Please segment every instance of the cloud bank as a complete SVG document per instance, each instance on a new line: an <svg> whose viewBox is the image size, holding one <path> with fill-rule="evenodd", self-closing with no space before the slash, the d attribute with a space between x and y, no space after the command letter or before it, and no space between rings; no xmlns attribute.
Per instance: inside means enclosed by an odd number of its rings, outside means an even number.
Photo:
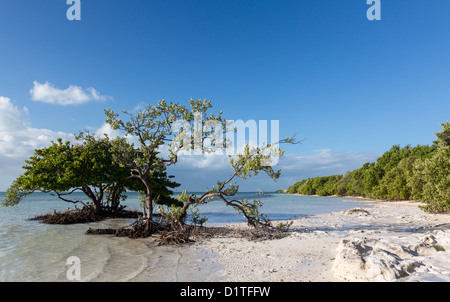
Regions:
<svg viewBox="0 0 450 302"><path fill-rule="evenodd" d="M45 129L38 129L31 126L27 121L28 111L26 107L18 108L10 98L0 96L0 191L5 191L15 178L23 173L22 167L25 160L34 154L34 150L47 146L58 138L75 142L72 134ZM375 161L380 154L370 153L334 152L328 149L321 149L310 155L287 154L281 158L278 165L273 169L282 169L282 174L278 180L274 181L263 173L245 180L236 179L241 191L255 191L259 190L272 191L279 189L285 189L296 182L305 178L338 174L344 174L348 171L358 168L366 162ZM229 158L225 155L186 155L180 156L177 164L168 168L168 173L175 176L175 180L182 185L178 190L203 191L216 185L218 181L223 181L229 178L233 172L229 164ZM120 132L111 129L108 124L103 124L94 132L100 135L107 134L111 137L120 136ZM131 142L134 138L129 138Z"/></svg>
<svg viewBox="0 0 450 302"><path fill-rule="evenodd" d="M375 161L381 154L373 153L333 152L328 149L317 150L313 155L307 155L287 154L280 158L279 164L273 167L276 170L281 169L281 177L275 181L271 179L263 172L255 177L251 177L245 180L235 179L240 187L240 191L256 191L260 190L273 191L280 189L284 189L305 178L338 174L344 174L349 171L359 168L365 163ZM179 158L179 162L174 166L168 169L169 174L175 175L175 181L182 184L179 190L198 191L203 191L207 188L217 185L217 181L223 181L229 178L233 172L228 162L228 157L215 155L183 156Z"/></svg>
<svg viewBox="0 0 450 302"><path fill-rule="evenodd" d="M28 113L26 106L21 109L14 105L10 98L0 96L0 165L1 169L0 178L0 191L5 191L12 181L23 172L21 168L24 164L24 160L33 155L35 149L41 148L49 145L51 141L56 141L57 138L62 138L66 140L73 140L73 135L67 133L55 131L47 129L39 129L31 127L26 121L26 117Z"/></svg>
<svg viewBox="0 0 450 302"><path fill-rule="evenodd" d="M94 101L106 101L112 98L111 97L102 95L95 89L91 87L84 89L78 86L71 85L67 88L63 90L55 87L55 86L48 82L42 84L36 81L33 82L34 86L30 91L31 98L35 101L64 106L73 105L77 105L86 103Z"/></svg>

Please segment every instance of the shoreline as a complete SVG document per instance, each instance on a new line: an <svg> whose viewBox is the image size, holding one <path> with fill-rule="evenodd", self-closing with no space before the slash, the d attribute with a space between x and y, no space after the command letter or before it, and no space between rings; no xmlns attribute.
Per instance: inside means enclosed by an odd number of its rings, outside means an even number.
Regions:
<svg viewBox="0 0 450 302"><path fill-rule="evenodd" d="M352 209L294 219L288 236L281 239L261 241L250 241L239 238L213 238L196 243L192 248L202 253L200 262L206 265L205 270L210 266L217 276L217 281L234 282L328 282L355 281L450 281L450 214L431 214L423 211L417 206L421 203L414 201L393 201L387 202L372 199L345 197L371 203L363 208L356 206ZM247 228L245 223L226 225L232 228Z"/></svg>
<svg viewBox="0 0 450 302"><path fill-rule="evenodd" d="M412 200L407 199L403 200L385 199L369 198L370 197L358 196L352 196L334 195L330 195L324 196L315 194L311 195L302 194L298 193L283 193L288 195L303 196L308 196L327 197L346 198L351 199L381 202L392 202L396 203L397 202L402 203L400 202L411 203L421 203L421 201L419 200Z"/></svg>

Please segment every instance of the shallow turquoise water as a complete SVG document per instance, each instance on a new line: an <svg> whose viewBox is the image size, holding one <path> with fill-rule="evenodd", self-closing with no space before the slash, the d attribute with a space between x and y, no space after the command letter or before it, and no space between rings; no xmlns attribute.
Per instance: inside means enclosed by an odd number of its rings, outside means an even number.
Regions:
<svg viewBox="0 0 450 302"><path fill-rule="evenodd" d="M69 257L76 256L81 260L81 281L127 281L140 280L163 281L211 281L215 278L213 274L207 275L209 279L195 280L202 263L195 262L195 255L190 255L189 250L169 247L159 247L151 240L144 239L134 240L104 235L93 236L84 234L89 227L116 227L128 224L133 220L113 219L95 223L67 225L49 225L27 219L36 215L73 208L73 205L64 202L48 194L34 193L14 207L0 207L0 281L67 281L67 271L70 266L66 262ZM355 207L355 202L347 198L340 198L309 196L298 196L275 193L271 193L260 196L253 193L238 193L238 198L260 199L263 204L262 212L273 220L298 218L308 215L338 211L349 208ZM245 221L231 208L225 206L221 200L213 200L207 204L199 207L200 214L208 218L206 225L217 225ZM139 208L138 194L131 193L125 203L128 208Z"/></svg>

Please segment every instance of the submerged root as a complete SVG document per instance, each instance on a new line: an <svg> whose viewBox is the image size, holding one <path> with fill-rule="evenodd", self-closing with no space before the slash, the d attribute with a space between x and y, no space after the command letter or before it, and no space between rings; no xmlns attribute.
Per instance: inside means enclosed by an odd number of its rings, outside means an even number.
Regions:
<svg viewBox="0 0 450 302"><path fill-rule="evenodd" d="M71 210L60 212L56 212L35 216L29 220L39 220L47 224L59 224L63 225L70 224L82 223L97 222L103 220L107 218L137 218L140 213L134 210L126 210L106 211L102 211L97 213L89 209L83 208L84 209Z"/></svg>
<svg viewBox="0 0 450 302"><path fill-rule="evenodd" d="M57 212L40 215L30 218L30 220L39 220L47 224L59 224L63 225L70 224L82 223L102 221L103 217L89 210L73 210L71 211Z"/></svg>

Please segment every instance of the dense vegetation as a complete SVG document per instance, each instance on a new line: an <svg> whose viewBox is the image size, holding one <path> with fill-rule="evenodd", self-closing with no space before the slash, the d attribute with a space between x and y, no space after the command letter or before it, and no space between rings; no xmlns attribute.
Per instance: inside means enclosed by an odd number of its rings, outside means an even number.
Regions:
<svg viewBox="0 0 450 302"><path fill-rule="evenodd" d="M137 212L124 211L125 206L120 203L126 198L125 191L143 191L145 188L139 180L129 177L129 171L114 160L114 150L118 147L128 143L122 138L111 140L107 137L98 139L91 135L89 140L85 140L76 144L60 139L46 147L35 150L35 154L25 161L24 173L16 179L6 192L6 197L2 205L11 206L18 204L25 196L37 191L49 193L64 201L77 205L82 204L82 211L73 211L48 215L43 220L49 223L72 223L97 221L107 217L127 217L132 216L137 217ZM164 166L154 170L152 174L148 176L149 182L153 187L153 195L156 203L162 205L175 205L182 206L181 202L171 196L173 193L172 189L181 185L170 180L174 176L168 176ZM83 192L88 201L75 197L71 194L78 191Z"/></svg>
<svg viewBox="0 0 450 302"><path fill-rule="evenodd" d="M288 188L286 192L299 194L328 196L332 195L345 196L358 196L381 199L398 200L406 200L411 199L420 200L424 203L423 210L431 212L444 212L450 210L450 122L442 123L443 128L441 132L435 134L438 139L431 145L418 145L414 147L408 145L402 148L398 145L395 145L376 160L376 162L366 163L358 169L348 172L344 175L336 175L304 179Z"/></svg>

